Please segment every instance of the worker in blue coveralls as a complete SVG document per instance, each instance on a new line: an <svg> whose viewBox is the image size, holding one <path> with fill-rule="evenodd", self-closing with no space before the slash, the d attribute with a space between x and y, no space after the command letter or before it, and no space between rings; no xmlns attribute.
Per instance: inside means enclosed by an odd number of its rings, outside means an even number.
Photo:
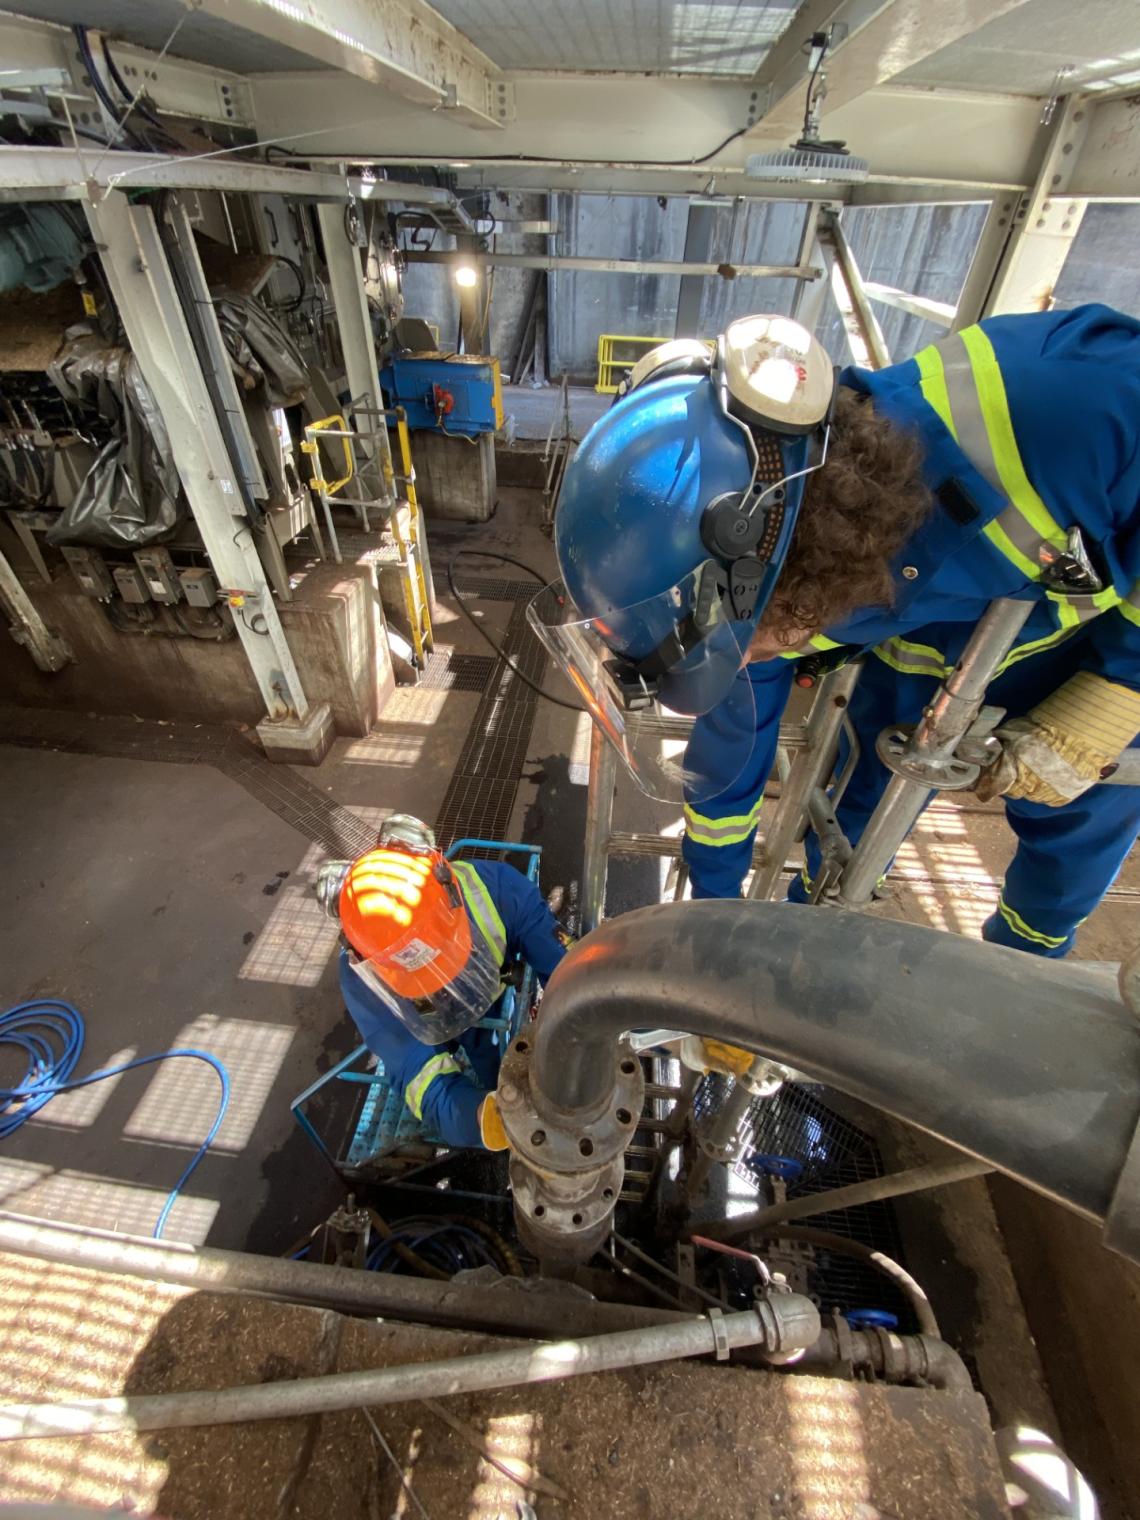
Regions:
<svg viewBox="0 0 1140 1520"><path fill-rule="evenodd" d="M318 879L318 896L329 915L340 922L344 940L339 963L340 992L365 1044L380 1058L389 1081L424 1128L450 1147L507 1147L494 1095L503 1048L501 1033L475 1027L504 993L504 970L519 952L544 986L570 943L535 884L512 866L497 862L446 861L427 825L409 815L393 815L382 828L377 847L356 860L327 862Z"/></svg>
<svg viewBox="0 0 1140 1520"><path fill-rule="evenodd" d="M1140 787L1101 785L1140 731L1140 323L1104 306L987 319L877 373L850 367L835 375L819 343L786 317L752 317L732 324L716 347L674 342L640 361L625 396L589 432L567 472L555 528L561 578L531 620L588 701L594 717L645 789L662 797L683 791L687 860L695 897L735 897L749 868L764 784L773 766L780 718L795 678L867 654L850 709L862 751L837 813L844 832L856 844L889 779L873 741L888 724L915 722L994 598L1026 599L1033 608L986 697L1004 710L999 760L981 773L979 795L1002 798L1018 846L983 938L1038 955L1061 957L1117 875L1140 830ZM639 735L639 714L656 703L698 717L683 757L665 758L659 734ZM806 871L789 896L805 901L821 859L818 841L808 834Z"/></svg>

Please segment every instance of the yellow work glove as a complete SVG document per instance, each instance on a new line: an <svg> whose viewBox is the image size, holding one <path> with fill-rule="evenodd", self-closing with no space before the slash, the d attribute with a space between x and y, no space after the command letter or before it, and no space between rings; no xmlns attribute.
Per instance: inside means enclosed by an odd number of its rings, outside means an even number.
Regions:
<svg viewBox="0 0 1140 1520"><path fill-rule="evenodd" d="M480 1105L478 1112L481 1139L485 1148L494 1151L500 1151L508 1148L508 1141L499 1111L495 1095L489 1094Z"/></svg>
<svg viewBox="0 0 1140 1520"><path fill-rule="evenodd" d="M1024 717L1010 721L996 731L1003 744L1001 759L984 771L974 790L983 801L1002 795L1055 807L1066 805L1101 780L1140 731L1140 693L1089 672L1079 672Z"/></svg>

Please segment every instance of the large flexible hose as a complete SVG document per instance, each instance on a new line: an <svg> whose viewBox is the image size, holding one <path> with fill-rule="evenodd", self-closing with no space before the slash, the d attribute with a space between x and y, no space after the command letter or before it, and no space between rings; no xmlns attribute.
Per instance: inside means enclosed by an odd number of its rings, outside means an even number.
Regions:
<svg viewBox="0 0 1140 1520"><path fill-rule="evenodd" d="M568 953L548 984L535 1034L531 1081L535 1106L562 1126L603 1111L613 1089L617 1040L627 1029L680 1028L758 1052L926 1131L1095 1220L1104 1220L1140 1115L1140 1029L1109 983L1087 970L918 926L829 909L739 901L703 901L650 907L609 920Z"/></svg>

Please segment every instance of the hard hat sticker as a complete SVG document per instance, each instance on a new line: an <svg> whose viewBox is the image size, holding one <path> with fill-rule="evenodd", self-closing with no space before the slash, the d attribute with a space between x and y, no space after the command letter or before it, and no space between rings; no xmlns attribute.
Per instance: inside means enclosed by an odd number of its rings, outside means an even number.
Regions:
<svg viewBox="0 0 1140 1520"><path fill-rule="evenodd" d="M394 962L409 972L417 971L430 964L438 958L440 951L417 938L413 938L391 957Z"/></svg>

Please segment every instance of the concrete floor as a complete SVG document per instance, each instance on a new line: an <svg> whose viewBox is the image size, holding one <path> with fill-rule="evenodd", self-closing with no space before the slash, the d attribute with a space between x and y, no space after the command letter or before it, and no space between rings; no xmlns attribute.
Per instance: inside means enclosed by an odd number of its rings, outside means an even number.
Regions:
<svg viewBox="0 0 1140 1520"><path fill-rule="evenodd" d="M0 745L0 829L7 844L7 907L0 921L0 1007L38 995L70 999L88 1019L81 1073L136 1055L193 1043L220 1055L230 1069L236 1096L218 1142L171 1215L168 1238L279 1252L330 1210L340 1191L290 1117L288 1100L356 1042L334 986L335 931L316 908L311 885L325 850L213 765L104 758ZM1112 1495L1111 1517L1140 1513L1140 1478L1118 1479L1131 1426L1087 1391L1115 1347L1082 1340L1079 1307L1089 1257L1072 1250L1053 1261L1033 1240L1065 1236L1025 1194L1001 1215L1015 1233L1015 1285L985 1184L961 1184L913 1219L911 1233L931 1244L931 1292L1000 1414L1052 1424L1048 1393L1022 1315L1019 1289L1034 1311L1055 1401L1079 1456ZM177 1062L138 1072L54 1101L0 1151L0 1208L147 1234L170 1185L198 1144L215 1111L216 1078L197 1063ZM436 817L479 700L477 693L421 687L398 689L372 736L339 740L322 766L296 776L371 827L392 810ZM973 935L992 908L1012 845L998 808L945 802L932 806L900 856L894 897L879 911ZM542 885L576 893L586 799L588 723L575 711L539 704L509 832L544 847ZM490 653L446 592L445 564L462 542L516 557L547 578L556 573L550 542L538 528L534 493L504 490L496 517L478 529L428 524L441 607L436 621L437 650ZM1135 942L1140 859L1134 854L1110 896L1079 932L1077 955L1116 961ZM659 898L662 862L614 861L607 904L611 915ZM620 789L615 826L679 832L680 811ZM1126 1267L1104 1303L1104 1324L1135 1321L1130 1344L1140 1344L1140 1275ZM512 606L485 600L466 603L482 625L501 638ZM1048 1338L1051 1306L1061 1301L1073 1327L1063 1346ZM488 576L524 573L488 560L471 565ZM546 689L565 696L561 679L547 670ZM0 1084L17 1076L9 1052ZM1087 1351L1073 1371L1073 1339ZM1122 1431L1105 1446L1105 1426Z"/></svg>

